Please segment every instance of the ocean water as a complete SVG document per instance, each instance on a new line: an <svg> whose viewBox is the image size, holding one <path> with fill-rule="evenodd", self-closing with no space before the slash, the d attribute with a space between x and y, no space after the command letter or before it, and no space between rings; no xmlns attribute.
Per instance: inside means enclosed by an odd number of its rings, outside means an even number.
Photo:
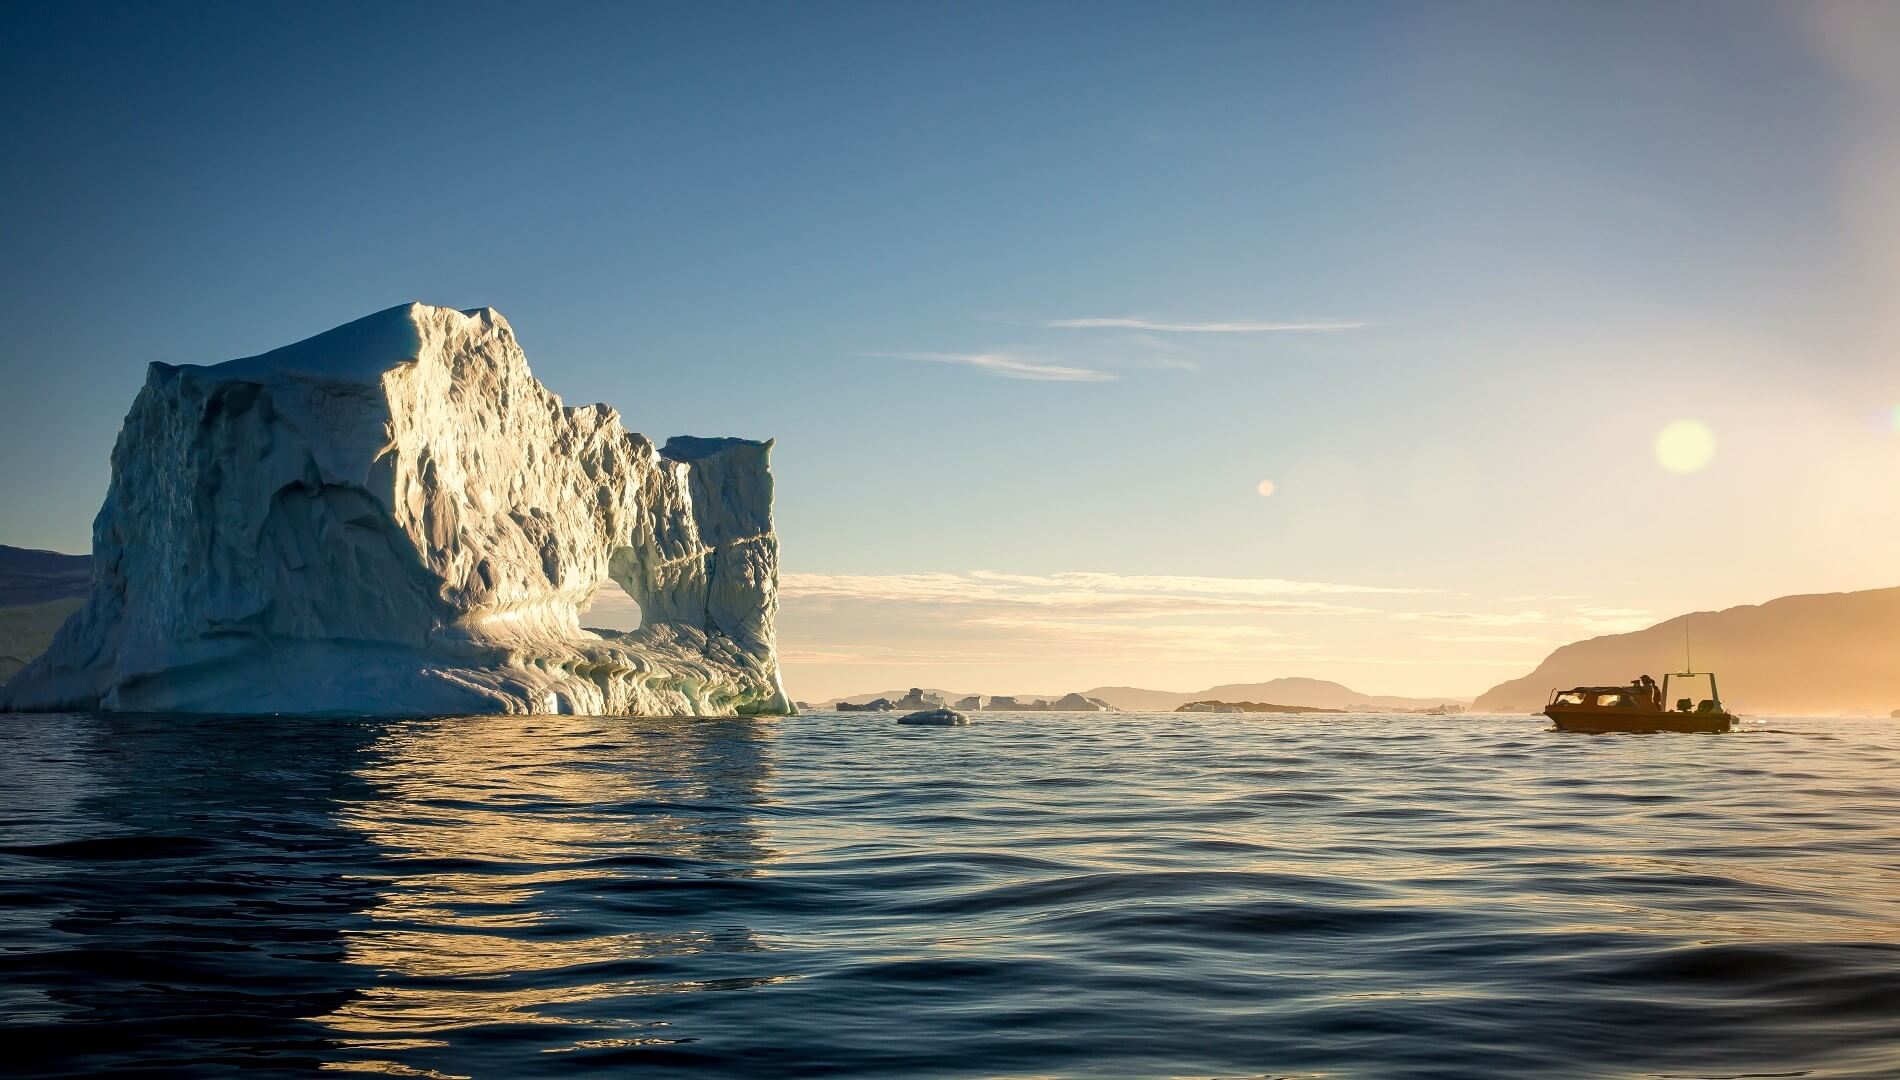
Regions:
<svg viewBox="0 0 1900 1080"><path fill-rule="evenodd" d="M0 1073L184 1076L354 1071L416 1077L655 1076L1900 1077L1900 722L1780 720L1728 736L1588 736L1551 733L1538 718L980 715L969 729L899 728L887 716L822 714L782 719L453 718L424 721L294 721L73 715L0 717Z"/></svg>

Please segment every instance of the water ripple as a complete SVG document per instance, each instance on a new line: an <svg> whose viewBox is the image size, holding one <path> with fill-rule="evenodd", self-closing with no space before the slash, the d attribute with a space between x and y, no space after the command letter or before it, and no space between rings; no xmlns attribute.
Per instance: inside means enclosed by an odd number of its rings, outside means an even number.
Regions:
<svg viewBox="0 0 1900 1080"><path fill-rule="evenodd" d="M304 1075L321 1070L437 1077L599 1074L777 1076L1898 1077L1900 1063L1900 727L1872 721L1779 721L1724 738L1562 738L1529 719L1503 718L984 715L972 728L918 731L875 716L822 714L789 719L693 721L556 717L297 722L171 717L0 717L0 1023L9 1075Z"/></svg>

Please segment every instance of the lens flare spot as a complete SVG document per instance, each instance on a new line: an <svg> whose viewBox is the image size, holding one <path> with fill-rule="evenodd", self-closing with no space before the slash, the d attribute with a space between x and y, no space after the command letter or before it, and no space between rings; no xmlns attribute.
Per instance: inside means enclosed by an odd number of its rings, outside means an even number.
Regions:
<svg viewBox="0 0 1900 1080"><path fill-rule="evenodd" d="M1715 454L1715 438L1713 432L1702 422L1691 419L1682 419L1671 422L1660 431L1655 442L1655 453L1658 461L1667 471L1684 475L1695 473L1706 467Z"/></svg>
<svg viewBox="0 0 1900 1080"><path fill-rule="evenodd" d="M1257 488L1258 494L1264 497L1270 497L1276 492L1276 484L1272 481L1263 479L1258 483Z"/></svg>

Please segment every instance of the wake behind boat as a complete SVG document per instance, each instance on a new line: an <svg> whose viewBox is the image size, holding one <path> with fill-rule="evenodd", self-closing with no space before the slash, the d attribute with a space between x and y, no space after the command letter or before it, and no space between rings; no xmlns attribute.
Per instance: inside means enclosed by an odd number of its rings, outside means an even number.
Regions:
<svg viewBox="0 0 1900 1080"><path fill-rule="evenodd" d="M1716 733L1733 731L1737 719L1722 706L1713 672L1666 673L1662 685L1646 674L1623 686L1585 686L1553 692L1544 712L1559 730L1595 733L1626 732L1673 732ZM1666 708L1672 680L1688 680L1699 678L1708 679L1708 698L1682 697L1674 700L1674 708Z"/></svg>

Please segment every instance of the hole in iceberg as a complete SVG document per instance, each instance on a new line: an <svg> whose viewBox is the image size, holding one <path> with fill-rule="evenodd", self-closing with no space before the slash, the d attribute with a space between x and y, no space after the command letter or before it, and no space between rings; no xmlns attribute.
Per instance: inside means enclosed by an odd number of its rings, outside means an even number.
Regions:
<svg viewBox="0 0 1900 1080"><path fill-rule="evenodd" d="M638 603L617 583L611 580L601 582L591 603L580 611L580 620L583 626L592 629L604 629L625 632L636 630L642 625L642 612Z"/></svg>

